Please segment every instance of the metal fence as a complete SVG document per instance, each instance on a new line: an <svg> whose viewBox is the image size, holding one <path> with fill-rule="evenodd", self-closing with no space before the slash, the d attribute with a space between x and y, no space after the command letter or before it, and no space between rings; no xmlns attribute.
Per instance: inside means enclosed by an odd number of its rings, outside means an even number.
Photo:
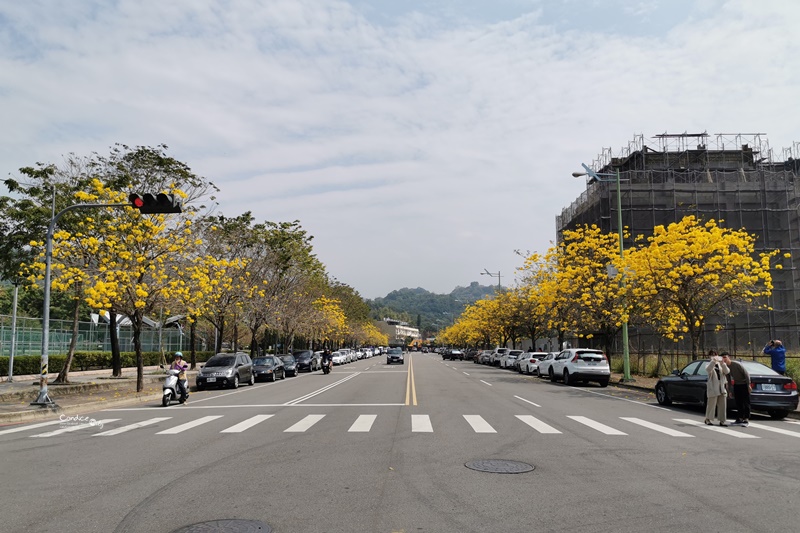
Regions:
<svg viewBox="0 0 800 533"><path fill-rule="evenodd" d="M143 352L164 350L166 352L188 350L188 335L184 336L183 331L174 327L160 329L145 328L140 334ZM42 350L42 319L17 317L16 329L15 356L32 355L40 355ZM111 351L111 342L108 324L80 321L78 327L78 333L76 351ZM72 336L72 322L65 320L51 320L49 327L49 354L67 354ZM11 316L0 315L0 356L10 356L12 335ZM121 351L133 351L133 333L130 327L118 326L119 343Z"/></svg>

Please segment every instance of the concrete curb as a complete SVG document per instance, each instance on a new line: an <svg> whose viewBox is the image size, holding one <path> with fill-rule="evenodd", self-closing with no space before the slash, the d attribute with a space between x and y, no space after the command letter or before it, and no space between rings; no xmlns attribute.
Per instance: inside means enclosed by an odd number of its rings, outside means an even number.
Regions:
<svg viewBox="0 0 800 533"><path fill-rule="evenodd" d="M148 401L159 401L162 395L159 391L158 393L153 393L141 394L137 393L133 396L124 398L108 400L99 400L88 402L80 403L64 407L58 406L54 408L43 407L22 411L6 413L0 413L0 426L10 425L37 420L45 420L57 418L63 414L71 415L74 414L81 414L88 411L94 411L135 403L142 403Z"/></svg>
<svg viewBox="0 0 800 533"><path fill-rule="evenodd" d="M67 396L76 395L88 392L108 390L127 384L135 384L135 378L109 378L107 382L97 382L93 381L89 382L60 385L48 384L48 392L55 396ZM29 390L18 391L0 394L0 403L10 402L22 400L29 400L33 401L37 398L39 390L32 385ZM144 383L149 384L163 381L166 376L144 376ZM34 385L38 386L38 382Z"/></svg>

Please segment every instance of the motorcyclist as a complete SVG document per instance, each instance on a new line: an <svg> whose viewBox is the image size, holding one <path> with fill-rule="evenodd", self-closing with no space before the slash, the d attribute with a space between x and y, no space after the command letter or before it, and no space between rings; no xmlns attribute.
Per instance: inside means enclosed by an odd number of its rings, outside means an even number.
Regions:
<svg viewBox="0 0 800 533"><path fill-rule="evenodd" d="M322 358L323 365L327 365L329 369L329 371L332 371L333 364L332 363L332 353L329 348L328 350L327 348L323 351Z"/></svg>
<svg viewBox="0 0 800 533"><path fill-rule="evenodd" d="M175 352L173 362L170 367L171 370L177 370L179 371L177 383L177 391L181 400L185 401L188 396L185 385L186 374L185 372L188 366L182 359L182 353L178 351L179 352Z"/></svg>

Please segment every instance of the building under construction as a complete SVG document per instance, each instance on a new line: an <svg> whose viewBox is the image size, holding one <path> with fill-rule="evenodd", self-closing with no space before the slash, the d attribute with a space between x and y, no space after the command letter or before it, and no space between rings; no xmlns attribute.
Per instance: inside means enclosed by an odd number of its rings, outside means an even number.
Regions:
<svg viewBox="0 0 800 533"><path fill-rule="evenodd" d="M800 203L798 193L798 178L800 174L800 142L778 152L770 148L765 134L683 134L657 134L648 145L642 135L638 136L618 155L613 155L611 149L605 149L590 167L599 174L613 176L620 172L622 223L632 239L638 235L652 236L654 227L680 221L684 216L693 215L702 220L723 220L726 228L745 230L756 237L756 252L778 249L791 254L791 258L782 260L783 270L772 270L774 289L768 304L771 309L744 309L733 318L710 317L704 333L704 347L727 350L740 355L758 354L769 339L782 339L790 351L800 348L800 276L796 264L800 259ZM564 230L585 224L595 224L605 232L618 232L617 179L606 180L587 180L587 190L557 217L556 224L559 241ZM675 344L649 332L631 330L631 352L689 351L688 344ZM625 247L633 245L626 238Z"/></svg>

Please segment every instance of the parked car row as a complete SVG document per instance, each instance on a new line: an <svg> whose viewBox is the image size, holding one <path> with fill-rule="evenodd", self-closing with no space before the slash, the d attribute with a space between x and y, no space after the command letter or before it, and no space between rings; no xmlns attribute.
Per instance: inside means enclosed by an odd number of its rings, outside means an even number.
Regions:
<svg viewBox="0 0 800 533"><path fill-rule="evenodd" d="M608 359L601 350L582 348L572 348L557 352L528 352L505 348L497 348L493 350L485 350L477 354L474 360L475 364L485 364L541 377L548 378L552 381L562 381L566 384L596 382L602 387L606 387L609 382L611 373Z"/></svg>

